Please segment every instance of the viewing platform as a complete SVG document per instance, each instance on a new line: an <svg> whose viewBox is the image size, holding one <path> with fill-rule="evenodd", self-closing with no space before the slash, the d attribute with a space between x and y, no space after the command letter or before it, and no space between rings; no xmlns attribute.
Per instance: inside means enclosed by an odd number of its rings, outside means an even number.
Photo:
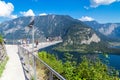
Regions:
<svg viewBox="0 0 120 80"><path fill-rule="evenodd" d="M26 77L25 69L23 69L27 67L24 67L24 66L21 61L21 57L20 54L17 53L20 53L18 48L20 47L17 45L5 45L6 47L7 52L9 59L7 63L4 71L1 77L0 76L0 80L31 80L27 78ZM34 51L38 51L40 49L50 46L54 45L63 41L55 41L53 42L43 42L38 44L37 48L34 48ZM51 73L61 78L60 80L66 80L55 71L45 63L43 61L39 60L37 61L40 61L48 70L49 68L50 72L53 72ZM21 45L21 48L25 49L23 50L28 50L28 52L31 52L32 50L32 44L29 44L29 46L27 45L28 46L24 45L26 46ZM37 80L39 80L38 77ZM52 80L52 79L53 78L49 79ZM25 53L24 55L26 55ZM31 55L33 55L32 53ZM36 58L37 60L37 57ZM29 74L29 71L28 72Z"/></svg>

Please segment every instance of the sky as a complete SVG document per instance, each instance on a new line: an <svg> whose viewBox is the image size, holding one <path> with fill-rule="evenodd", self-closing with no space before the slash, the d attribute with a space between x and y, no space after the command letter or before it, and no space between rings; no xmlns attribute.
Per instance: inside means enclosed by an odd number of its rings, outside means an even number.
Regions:
<svg viewBox="0 0 120 80"><path fill-rule="evenodd" d="M0 0L0 23L4 21L14 19L23 16L44 16L50 14L68 15L76 19L78 19L82 21L90 21L95 20L99 22L100 23L120 23L120 0Z"/></svg>

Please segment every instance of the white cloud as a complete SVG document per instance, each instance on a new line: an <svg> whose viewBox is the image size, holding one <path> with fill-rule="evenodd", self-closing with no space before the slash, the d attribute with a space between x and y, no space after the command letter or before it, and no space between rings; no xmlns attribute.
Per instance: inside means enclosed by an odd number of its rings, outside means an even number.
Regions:
<svg viewBox="0 0 120 80"><path fill-rule="evenodd" d="M86 16L82 16L79 20L84 21L92 21L95 20L91 17Z"/></svg>
<svg viewBox="0 0 120 80"><path fill-rule="evenodd" d="M40 13L42 14L39 14L39 16L46 16L48 14L44 13Z"/></svg>
<svg viewBox="0 0 120 80"><path fill-rule="evenodd" d="M19 12L24 16L35 16L34 12L30 9L26 12Z"/></svg>
<svg viewBox="0 0 120 80"><path fill-rule="evenodd" d="M90 0L91 5L90 6L95 8L101 5L108 5L114 2L119 2L120 0Z"/></svg>
<svg viewBox="0 0 120 80"><path fill-rule="evenodd" d="M5 1L2 1L0 0L0 17L5 17L10 18L17 17L17 15L12 15L13 10L14 12L14 7L12 3L5 3Z"/></svg>
<svg viewBox="0 0 120 80"><path fill-rule="evenodd" d="M17 15L10 15L9 18L14 19L18 17Z"/></svg>
<svg viewBox="0 0 120 80"><path fill-rule="evenodd" d="M90 7L84 6L84 8L88 10L89 8Z"/></svg>

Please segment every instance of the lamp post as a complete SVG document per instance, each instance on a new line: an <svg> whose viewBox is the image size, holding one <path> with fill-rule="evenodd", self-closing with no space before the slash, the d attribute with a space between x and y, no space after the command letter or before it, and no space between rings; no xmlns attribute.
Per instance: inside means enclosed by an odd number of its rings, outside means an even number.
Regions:
<svg viewBox="0 0 120 80"><path fill-rule="evenodd" d="M36 61L35 56L33 56L33 62L34 72L34 80L38 80L36 78ZM33 25L32 32L32 51L33 55L34 55L34 27Z"/></svg>
<svg viewBox="0 0 120 80"><path fill-rule="evenodd" d="M33 60L34 73L34 80L37 80L36 73L36 60L34 54L34 17L33 20L28 26L30 28L32 28L32 48Z"/></svg>

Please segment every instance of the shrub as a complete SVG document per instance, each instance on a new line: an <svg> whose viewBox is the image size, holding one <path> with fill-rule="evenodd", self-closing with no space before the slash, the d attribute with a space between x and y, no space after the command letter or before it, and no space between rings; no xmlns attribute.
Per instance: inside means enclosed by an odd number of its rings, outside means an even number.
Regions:
<svg viewBox="0 0 120 80"><path fill-rule="evenodd" d="M0 43L2 43L3 42L3 38L0 34Z"/></svg>

